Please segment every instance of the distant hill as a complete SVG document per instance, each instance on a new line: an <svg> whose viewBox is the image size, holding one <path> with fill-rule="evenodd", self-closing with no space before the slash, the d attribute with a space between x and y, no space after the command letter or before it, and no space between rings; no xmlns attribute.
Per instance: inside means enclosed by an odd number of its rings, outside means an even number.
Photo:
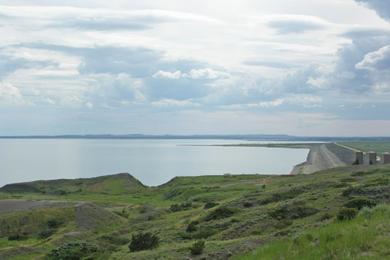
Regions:
<svg viewBox="0 0 390 260"><path fill-rule="evenodd" d="M168 139L202 139L239 140L247 140L270 141L322 141L326 142L343 141L390 141L390 137L338 137L316 136L296 136L277 134L235 134L227 135L209 134L201 135L157 135L135 134L129 134L117 135L107 134L85 135L79 135L37 135L15 136L0 136L0 139Z"/></svg>
<svg viewBox="0 0 390 260"><path fill-rule="evenodd" d="M6 185L0 189L0 192L27 193L35 193L48 194L63 195L73 193L91 193L114 194L134 193L143 189L146 187L142 183L128 173L120 173L122 174L111 175L92 178L66 179L42 181L43 180L38 181L10 184Z"/></svg>

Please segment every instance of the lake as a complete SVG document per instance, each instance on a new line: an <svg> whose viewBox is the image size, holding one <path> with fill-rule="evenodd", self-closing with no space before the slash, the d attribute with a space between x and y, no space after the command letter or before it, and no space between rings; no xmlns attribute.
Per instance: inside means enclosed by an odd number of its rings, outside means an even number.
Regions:
<svg viewBox="0 0 390 260"><path fill-rule="evenodd" d="M226 144L239 143L254 143L249 141L237 140L139 140L131 139L125 140L101 139L0 139L0 186L10 183L21 182L43 179L76 178L92 177L123 172L128 172L145 184L153 186L162 184L177 176L188 176L226 174L288 174L296 164L305 161L308 151L304 149L296 149L251 147L188 146L192 145Z"/></svg>

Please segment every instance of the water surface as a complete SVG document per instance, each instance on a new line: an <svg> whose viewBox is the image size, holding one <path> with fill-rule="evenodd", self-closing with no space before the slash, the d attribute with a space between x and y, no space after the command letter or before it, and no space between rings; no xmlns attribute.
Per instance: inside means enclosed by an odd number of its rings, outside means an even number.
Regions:
<svg viewBox="0 0 390 260"><path fill-rule="evenodd" d="M101 139L0 139L0 186L10 183L46 179L91 177L124 172L128 172L147 185L161 185L176 176L189 176L223 174L229 173L234 174L287 174L292 170L293 166L305 160L308 150L304 149L296 149L253 147L186 146L192 144L197 145L239 143L250 143L249 141L235 140L123 140Z"/></svg>

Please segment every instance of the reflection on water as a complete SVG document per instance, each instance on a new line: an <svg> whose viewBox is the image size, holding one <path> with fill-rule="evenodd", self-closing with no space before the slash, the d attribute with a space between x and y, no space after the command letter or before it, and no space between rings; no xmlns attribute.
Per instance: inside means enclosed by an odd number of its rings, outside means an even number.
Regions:
<svg viewBox="0 0 390 260"><path fill-rule="evenodd" d="M168 181L176 176L189 176L219 174L229 173L234 174L250 173L273 174L286 174L290 172L293 166L305 160L308 150L302 149L269 148L257 147L227 147L205 146L181 146L189 144L202 145L208 144L245 143L241 140L128 140L54 139L0 139L0 186L9 183L45 179L91 177L122 172L128 172L147 185L158 185Z"/></svg>

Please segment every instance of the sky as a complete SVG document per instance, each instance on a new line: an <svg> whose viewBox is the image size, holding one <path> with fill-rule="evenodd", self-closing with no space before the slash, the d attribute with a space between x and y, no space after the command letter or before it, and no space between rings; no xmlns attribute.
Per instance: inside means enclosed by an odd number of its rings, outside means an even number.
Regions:
<svg viewBox="0 0 390 260"><path fill-rule="evenodd" d="M311 136L390 136L390 0L239 0L207 0L188 1L174 0L112 1L90 0L78 1L72 0L0 0L0 135L108 134L142 133L147 134L285 134Z"/></svg>

